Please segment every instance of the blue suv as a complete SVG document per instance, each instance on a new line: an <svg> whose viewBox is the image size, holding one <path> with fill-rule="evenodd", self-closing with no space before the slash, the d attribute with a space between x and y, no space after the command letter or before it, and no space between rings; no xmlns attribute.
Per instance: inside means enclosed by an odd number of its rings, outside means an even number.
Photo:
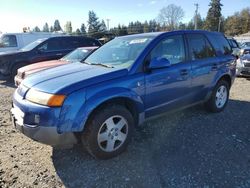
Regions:
<svg viewBox="0 0 250 188"><path fill-rule="evenodd" d="M54 146L59 145L71 145L80 142L86 147L90 154L97 158L106 159L113 157L124 151L131 137L134 127L142 124L145 120L161 113L173 110L186 108L199 103L204 103L207 109L212 112L220 112L225 108L228 101L229 91L234 81L236 72L235 59L231 54L231 48L223 34L215 32L199 31L175 31L163 33L149 33L119 37L114 39L97 50L83 62L65 65L43 71L25 79L15 92L13 98L12 116L15 127L27 136L37 141Z"/></svg>

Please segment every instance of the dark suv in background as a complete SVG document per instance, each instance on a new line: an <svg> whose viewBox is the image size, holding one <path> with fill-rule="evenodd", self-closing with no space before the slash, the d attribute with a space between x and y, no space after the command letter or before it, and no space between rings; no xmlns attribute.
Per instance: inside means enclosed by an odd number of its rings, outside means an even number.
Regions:
<svg viewBox="0 0 250 188"><path fill-rule="evenodd" d="M95 46L101 46L100 42L94 39L86 37L70 36L62 36L58 37L54 37L50 38L40 39L26 46L20 50L15 52L6 52L0 53L0 74L9 77L13 80L14 76L17 74L17 70L22 67L30 64L42 61L59 59L78 47Z"/></svg>

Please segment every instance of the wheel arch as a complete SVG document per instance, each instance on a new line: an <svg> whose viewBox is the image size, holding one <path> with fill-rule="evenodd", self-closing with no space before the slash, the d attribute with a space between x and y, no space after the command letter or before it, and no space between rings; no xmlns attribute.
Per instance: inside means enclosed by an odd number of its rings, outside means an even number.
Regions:
<svg viewBox="0 0 250 188"><path fill-rule="evenodd" d="M106 100L103 101L91 111L86 122L93 118L94 114L98 111L99 111L104 108L110 105L120 105L125 107L130 112L133 117L135 121L136 126L139 122L140 107L136 104L137 102L132 99L127 97L122 96L120 97L116 97L110 98Z"/></svg>

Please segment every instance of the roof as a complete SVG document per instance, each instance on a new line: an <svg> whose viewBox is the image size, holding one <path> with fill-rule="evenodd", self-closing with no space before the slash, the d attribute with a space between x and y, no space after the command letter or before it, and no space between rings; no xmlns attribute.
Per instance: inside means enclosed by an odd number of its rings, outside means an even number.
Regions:
<svg viewBox="0 0 250 188"><path fill-rule="evenodd" d="M124 38L123 37L125 38L136 37L134 38L139 37L152 37L154 38L163 34L168 33L175 33L177 34L182 32L187 33L206 33L218 35L222 35L222 33L218 32L214 32L203 30L176 30L174 31L158 32L145 33L135 34L123 36L120 37Z"/></svg>

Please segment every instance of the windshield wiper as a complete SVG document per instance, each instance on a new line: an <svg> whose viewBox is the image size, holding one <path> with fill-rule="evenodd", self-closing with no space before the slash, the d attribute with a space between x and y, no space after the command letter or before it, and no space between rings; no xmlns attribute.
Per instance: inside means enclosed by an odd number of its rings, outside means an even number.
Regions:
<svg viewBox="0 0 250 188"><path fill-rule="evenodd" d="M113 66L105 64L99 63L89 63L85 61L82 62L82 63L90 65L94 65L101 66L109 68L115 68Z"/></svg>
<svg viewBox="0 0 250 188"><path fill-rule="evenodd" d="M115 68L112 66L107 64L97 63L92 63L89 65L96 65L105 67L110 68Z"/></svg>

